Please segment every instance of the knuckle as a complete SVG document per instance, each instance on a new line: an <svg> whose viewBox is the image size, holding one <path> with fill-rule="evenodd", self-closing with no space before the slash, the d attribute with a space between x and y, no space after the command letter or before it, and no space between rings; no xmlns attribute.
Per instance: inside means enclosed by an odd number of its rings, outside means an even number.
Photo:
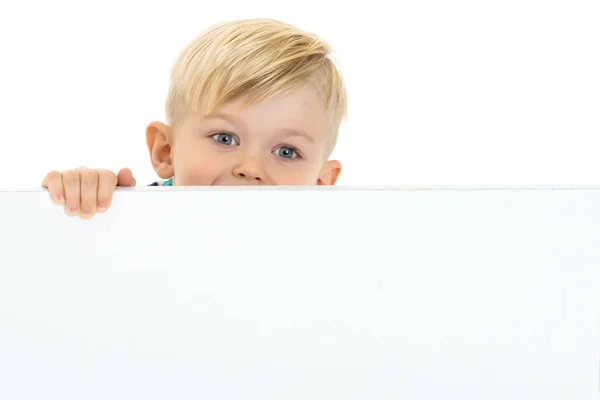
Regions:
<svg viewBox="0 0 600 400"><path fill-rule="evenodd" d="M83 186L87 188L95 187L97 185L98 177L97 173L95 171L89 170L85 170L87 171L81 171L80 174L82 187Z"/></svg>
<svg viewBox="0 0 600 400"><path fill-rule="evenodd" d="M116 186L117 179L117 175L113 172L109 170L101 169L102 170L98 170L98 174L99 178L108 183L113 184L113 182Z"/></svg>
<svg viewBox="0 0 600 400"><path fill-rule="evenodd" d="M67 170L62 173L62 178L64 182L68 184L72 184L76 183L79 179L79 172L75 170Z"/></svg>
<svg viewBox="0 0 600 400"><path fill-rule="evenodd" d="M56 180L61 178L62 176L63 175L59 172L55 170L54 170L50 172L46 176L48 180Z"/></svg>
<svg viewBox="0 0 600 400"><path fill-rule="evenodd" d="M48 188L49 192L53 194L53 195L60 194L63 190L62 176L58 171L53 171L47 175L42 184L44 187Z"/></svg>

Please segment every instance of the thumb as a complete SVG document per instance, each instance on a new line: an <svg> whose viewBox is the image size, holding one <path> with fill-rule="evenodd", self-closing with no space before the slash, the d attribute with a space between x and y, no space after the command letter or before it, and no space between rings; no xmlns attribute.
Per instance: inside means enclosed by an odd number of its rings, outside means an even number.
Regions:
<svg viewBox="0 0 600 400"><path fill-rule="evenodd" d="M117 186L134 186L136 185L136 181L132 174L131 170L127 168L123 168L118 172L117 177Z"/></svg>

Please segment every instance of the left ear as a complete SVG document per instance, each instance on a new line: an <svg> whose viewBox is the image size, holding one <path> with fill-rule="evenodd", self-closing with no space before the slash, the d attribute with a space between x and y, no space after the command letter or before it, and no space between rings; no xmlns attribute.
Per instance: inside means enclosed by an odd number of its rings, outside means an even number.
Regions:
<svg viewBox="0 0 600 400"><path fill-rule="evenodd" d="M341 162L334 160L330 160L325 163L320 172L319 177L316 184L321 185L334 186L341 172Z"/></svg>
<svg viewBox="0 0 600 400"><path fill-rule="evenodd" d="M171 154L172 150L172 133L170 127L160 122L151 122L146 129L146 139L152 165L157 175L163 179L168 179L173 177L173 171L174 169Z"/></svg>

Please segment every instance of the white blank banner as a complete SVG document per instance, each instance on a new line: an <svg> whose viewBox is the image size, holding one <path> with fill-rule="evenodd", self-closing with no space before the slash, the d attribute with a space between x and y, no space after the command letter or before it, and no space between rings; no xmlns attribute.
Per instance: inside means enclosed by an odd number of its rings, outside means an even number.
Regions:
<svg viewBox="0 0 600 400"><path fill-rule="evenodd" d="M428 399L566 399L599 399L600 190L479 190L217 189L143 188L117 191L111 210L89 221L69 217L41 191L0 193L0 399Z"/></svg>

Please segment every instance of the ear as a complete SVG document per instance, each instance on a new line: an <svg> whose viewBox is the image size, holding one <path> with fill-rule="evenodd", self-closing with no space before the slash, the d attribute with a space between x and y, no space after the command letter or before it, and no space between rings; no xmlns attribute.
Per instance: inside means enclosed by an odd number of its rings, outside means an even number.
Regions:
<svg viewBox="0 0 600 400"><path fill-rule="evenodd" d="M327 185L334 186L341 172L341 163L335 160L331 160L326 162L322 168L317 181L316 185Z"/></svg>
<svg viewBox="0 0 600 400"><path fill-rule="evenodd" d="M169 179L173 177L174 171L171 155L172 145L172 132L170 127L160 122L151 122L146 129L146 140L153 168L159 177L163 179Z"/></svg>

